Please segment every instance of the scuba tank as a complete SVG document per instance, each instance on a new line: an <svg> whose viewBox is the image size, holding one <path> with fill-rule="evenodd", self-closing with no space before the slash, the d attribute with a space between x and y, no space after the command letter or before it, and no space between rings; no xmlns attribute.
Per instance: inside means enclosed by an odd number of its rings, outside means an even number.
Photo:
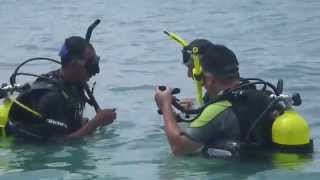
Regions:
<svg viewBox="0 0 320 180"><path fill-rule="evenodd" d="M29 88L29 85L27 84L23 86L18 85L12 86L5 83L1 85L0 90L0 98L1 102L0 107L0 147L3 148L7 148L11 145L13 140L14 140L13 137L7 135L6 128L8 124L9 116L10 111L12 106L15 102L19 103L15 98L15 94L12 93L17 91L21 92Z"/></svg>
<svg viewBox="0 0 320 180"><path fill-rule="evenodd" d="M5 129L8 122L8 119L9 113L13 104L15 103L20 105L23 106L28 109L27 107L26 107L16 100L15 95L14 96L13 92L18 92L20 93L25 91L30 88L30 85L28 84L23 85L23 86L16 84L13 86L12 86L5 83L1 85L0 90L0 99L2 100L2 104L0 104L0 137L4 137L4 139L7 135Z"/></svg>
<svg viewBox="0 0 320 180"><path fill-rule="evenodd" d="M296 111L292 108L288 108L280 115L276 117L272 125L272 141L275 147L283 152L291 152L312 153L313 151L313 141L310 135L310 130L307 121Z"/></svg>
<svg viewBox="0 0 320 180"><path fill-rule="evenodd" d="M282 115L278 116L275 120L272 127L272 141L280 145L304 145L309 143L310 139L309 128L307 123L303 117L298 113L292 109L287 109L289 110L284 111Z"/></svg>
<svg viewBox="0 0 320 180"><path fill-rule="evenodd" d="M2 104L0 104L0 129L1 137L6 137L6 135L5 128L8 121L8 118L9 112L13 103L13 101L8 97L8 93L7 92L8 88L5 87L5 85L4 83L1 87L0 92L1 92L1 96L0 98L3 99L2 102Z"/></svg>

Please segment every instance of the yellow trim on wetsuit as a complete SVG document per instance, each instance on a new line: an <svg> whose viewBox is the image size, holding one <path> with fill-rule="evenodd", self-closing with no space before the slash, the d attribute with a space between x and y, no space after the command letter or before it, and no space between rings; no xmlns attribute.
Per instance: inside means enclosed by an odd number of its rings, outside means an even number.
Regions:
<svg viewBox="0 0 320 180"><path fill-rule="evenodd" d="M221 101L207 106L195 120L191 122L189 128L194 128L201 127L207 124L218 115L226 109L232 106L232 104L228 101L224 100L226 101Z"/></svg>

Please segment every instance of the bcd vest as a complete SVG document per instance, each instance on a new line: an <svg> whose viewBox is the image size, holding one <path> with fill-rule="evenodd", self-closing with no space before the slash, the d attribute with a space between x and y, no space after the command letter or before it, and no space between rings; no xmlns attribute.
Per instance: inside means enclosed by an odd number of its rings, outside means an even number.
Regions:
<svg viewBox="0 0 320 180"><path fill-rule="evenodd" d="M16 104L13 105L9 113L9 118L11 123L15 125L15 127L26 133L39 139L43 138L40 135L48 133L44 131L51 131L50 127L51 128L55 128L54 130L56 133L63 134L73 131L81 127L81 122L85 99L81 88L73 86L66 86L58 77L58 71L54 71L49 73L43 76L49 79L37 79L31 86L31 88L20 94L17 98L18 101L23 103L26 106L37 111L36 107L39 100L45 94L50 92L59 94L64 98L60 98L64 101L61 103L66 105L65 112L68 118L69 122L64 122L67 126L67 128L62 128L58 126L54 126L54 123L52 124L45 123L42 119L27 111ZM51 117L42 117L45 119Z"/></svg>

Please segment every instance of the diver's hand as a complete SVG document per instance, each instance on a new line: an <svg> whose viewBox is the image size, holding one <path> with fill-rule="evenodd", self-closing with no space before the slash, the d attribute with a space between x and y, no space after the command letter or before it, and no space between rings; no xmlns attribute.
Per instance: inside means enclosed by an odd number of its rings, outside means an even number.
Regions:
<svg viewBox="0 0 320 180"><path fill-rule="evenodd" d="M173 98L172 93L172 89L167 87L165 90L160 90L158 86L155 91L155 100L157 105L160 110L164 109L166 107L171 106L171 105Z"/></svg>
<svg viewBox="0 0 320 180"><path fill-rule="evenodd" d="M194 106L194 101L196 101L192 98L183 98L185 99L180 99L180 101L178 102L180 106L181 106L185 109L189 110L190 109Z"/></svg>
<svg viewBox="0 0 320 180"><path fill-rule="evenodd" d="M113 122L116 118L116 109L102 109L100 110L99 110L93 120L94 122L94 126L96 127L100 127L113 123Z"/></svg>
<svg viewBox="0 0 320 180"><path fill-rule="evenodd" d="M103 109L99 110L94 118L90 121L84 125L79 129L75 131L70 133L63 137L63 140L66 140L80 138L87 135L91 133L99 127L101 127L112 123L116 118L116 114L115 109Z"/></svg>

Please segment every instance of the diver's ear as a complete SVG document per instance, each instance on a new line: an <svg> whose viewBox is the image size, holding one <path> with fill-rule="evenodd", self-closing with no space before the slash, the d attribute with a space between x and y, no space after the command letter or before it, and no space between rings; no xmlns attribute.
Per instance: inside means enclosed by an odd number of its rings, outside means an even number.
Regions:
<svg viewBox="0 0 320 180"><path fill-rule="evenodd" d="M210 76L206 77L205 81L206 80L208 85L211 86L215 83L215 79L211 76Z"/></svg>
<svg viewBox="0 0 320 180"><path fill-rule="evenodd" d="M205 79L207 82L206 82L208 86L214 86L216 84L217 80L218 79L214 76L210 74L211 75L207 75Z"/></svg>

